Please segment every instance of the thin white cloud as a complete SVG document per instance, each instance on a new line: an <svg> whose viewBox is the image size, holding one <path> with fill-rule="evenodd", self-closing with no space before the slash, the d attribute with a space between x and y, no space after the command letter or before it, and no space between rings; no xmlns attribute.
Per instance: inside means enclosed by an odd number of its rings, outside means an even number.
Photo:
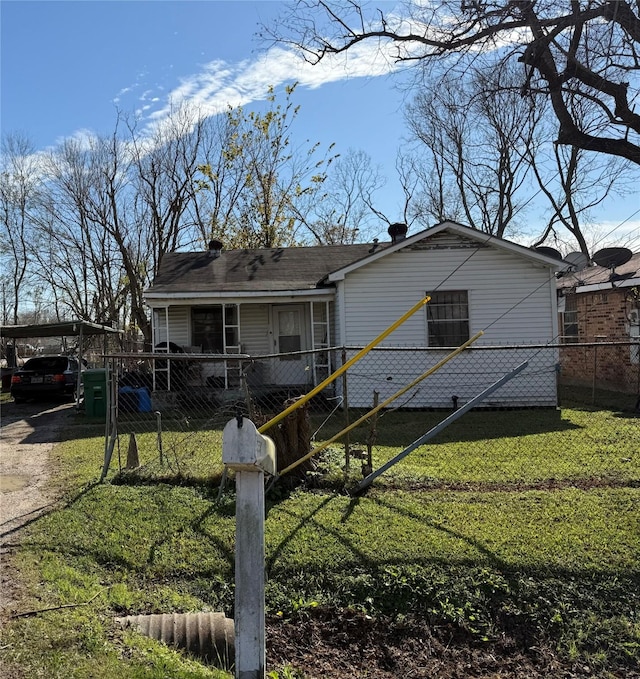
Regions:
<svg viewBox="0 0 640 679"><path fill-rule="evenodd" d="M65 141L74 141L82 151L91 149L94 144L96 136L95 132L87 128L83 128L75 131L72 135L62 138L58 138L56 141L56 145L60 145Z"/></svg>
<svg viewBox="0 0 640 679"><path fill-rule="evenodd" d="M230 107L243 106L266 98L269 88L297 82L303 88L316 89L326 84L348 79L386 75L399 68L390 49L381 49L381 46L360 44L351 51L348 58L339 55L322 61L315 65L308 63L296 52L279 47L272 48L251 61L247 60L235 63L217 60L208 63L197 73L182 79L179 85L167 94L164 105L151 113L148 118L150 128L156 128L178 107L187 106L203 117L214 115Z"/></svg>
<svg viewBox="0 0 640 679"><path fill-rule="evenodd" d="M305 61L301 52L276 46L260 54L255 59L231 63L218 59L207 64L198 72L183 78L178 86L167 94L164 105L152 112L147 119L151 128L156 127L178 107L189 106L205 117L224 111L228 107L242 106L265 98L269 88L297 82L301 88L317 89L326 84L354 78L373 78L387 75L407 66L398 59L416 56L428 52L429 48L419 42L398 43L384 39L366 41L356 44L343 54L327 55L315 65ZM435 38L441 30L448 28L446 16L442 28L428 21L434 8L426 0L423 4L423 16L405 16L389 12L385 17L388 27L399 32ZM502 44L508 44L514 36L505 36Z"/></svg>
<svg viewBox="0 0 640 679"><path fill-rule="evenodd" d="M593 251L608 247L614 247L618 246L627 247L635 252L640 252L640 219L637 218L637 214L632 214L627 220L621 220L617 222L600 220L593 226L591 231L588 235L591 241L590 245Z"/></svg>

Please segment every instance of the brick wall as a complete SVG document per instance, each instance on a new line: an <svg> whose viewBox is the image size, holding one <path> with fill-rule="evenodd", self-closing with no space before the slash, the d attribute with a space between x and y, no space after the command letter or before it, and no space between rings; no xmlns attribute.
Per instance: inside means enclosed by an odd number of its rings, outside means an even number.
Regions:
<svg viewBox="0 0 640 679"><path fill-rule="evenodd" d="M624 290L618 289L598 292L582 293L577 295L579 338L581 342L608 341L624 341L629 339L626 314L627 314L627 303Z"/></svg>
<svg viewBox="0 0 640 679"><path fill-rule="evenodd" d="M577 294L578 344L569 344L561 349L561 359L562 379L578 384L592 385L595 370L597 387L636 394L640 385L640 367L637 362L632 362L632 349L629 345L608 346L580 346L580 344L599 342L626 342L630 340L627 316L631 303L623 288L602 291Z"/></svg>

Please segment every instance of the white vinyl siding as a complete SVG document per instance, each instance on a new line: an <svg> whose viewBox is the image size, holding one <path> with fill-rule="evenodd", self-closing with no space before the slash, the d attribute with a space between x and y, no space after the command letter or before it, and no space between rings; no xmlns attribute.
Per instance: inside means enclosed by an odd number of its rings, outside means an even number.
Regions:
<svg viewBox="0 0 640 679"><path fill-rule="evenodd" d="M360 347L368 343L421 299L428 290L468 290L469 332L471 336L482 330L484 334L473 346L544 344L554 340L554 280L548 269L514 253L492 247L469 247L468 242L456 247L453 238L444 246L434 250L423 247L398 251L351 272L338 285L343 289L336 299L345 301L339 317L345 320L343 340L347 346ZM515 352L508 350L474 351L469 350L424 381L411 400L409 407L452 407L452 396L458 396L460 406L528 357L532 363L524 374L494 394L487 405L532 406L552 406L556 404L555 350ZM381 400L393 394L447 355L447 351L431 350L412 353L373 352L358 363L349 380L349 400L352 407L370 407L373 389L379 392ZM384 340L382 347L428 347L427 311L422 308Z"/></svg>
<svg viewBox="0 0 640 679"><path fill-rule="evenodd" d="M190 307L182 306L170 306L168 310L169 341L180 346L188 345L191 343L190 314ZM156 346L160 343L167 341L165 308L154 309L154 342Z"/></svg>
<svg viewBox="0 0 640 679"><path fill-rule="evenodd" d="M426 289L469 290L470 335L485 329L485 334L479 342L485 345L548 342L553 336L549 271L513 254L493 248L481 248L465 262L471 252L469 248L443 250L399 251L350 273L344 280L345 302L344 317L347 321L345 344L366 344L422 298ZM384 341L386 346L427 346L426 311L418 311Z"/></svg>

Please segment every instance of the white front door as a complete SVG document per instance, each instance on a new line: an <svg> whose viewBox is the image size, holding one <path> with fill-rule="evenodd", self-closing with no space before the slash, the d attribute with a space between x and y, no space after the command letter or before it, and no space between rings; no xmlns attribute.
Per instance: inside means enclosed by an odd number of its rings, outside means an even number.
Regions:
<svg viewBox="0 0 640 679"><path fill-rule="evenodd" d="M304 305L273 306L273 331L275 348L275 353L284 355L275 360L274 371L274 376L276 384L284 384L297 385L310 383L312 377L310 368L311 360L311 355L300 355L295 353L308 349Z"/></svg>

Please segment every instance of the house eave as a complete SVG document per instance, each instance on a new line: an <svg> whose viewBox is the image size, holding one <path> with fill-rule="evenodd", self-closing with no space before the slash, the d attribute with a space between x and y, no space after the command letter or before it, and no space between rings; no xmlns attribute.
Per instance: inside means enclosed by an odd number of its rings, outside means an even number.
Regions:
<svg viewBox="0 0 640 679"><path fill-rule="evenodd" d="M452 221L446 221L441 223L406 238L364 258L328 274L325 280L331 283L342 280L351 272L380 258L398 251L419 241L446 230L475 239L482 244L491 245L511 252L530 259L536 264L554 269L559 269L567 264L554 259L526 247L465 226Z"/></svg>
<svg viewBox="0 0 640 679"><path fill-rule="evenodd" d="M621 288L628 288L640 285L640 277L635 277L635 278L611 282L610 281L594 284L580 286L576 286L575 291L577 293L595 292L605 290L613 290Z"/></svg>
<svg viewBox="0 0 640 679"><path fill-rule="evenodd" d="M323 289L293 290L263 291L257 291L195 292L146 292L144 298L148 305L153 307L155 303L174 305L178 304L185 305L201 304L206 302L214 304L219 301L239 303L269 303L275 300L282 301L286 299L293 299L297 301L322 300L333 300L335 296L334 289Z"/></svg>

